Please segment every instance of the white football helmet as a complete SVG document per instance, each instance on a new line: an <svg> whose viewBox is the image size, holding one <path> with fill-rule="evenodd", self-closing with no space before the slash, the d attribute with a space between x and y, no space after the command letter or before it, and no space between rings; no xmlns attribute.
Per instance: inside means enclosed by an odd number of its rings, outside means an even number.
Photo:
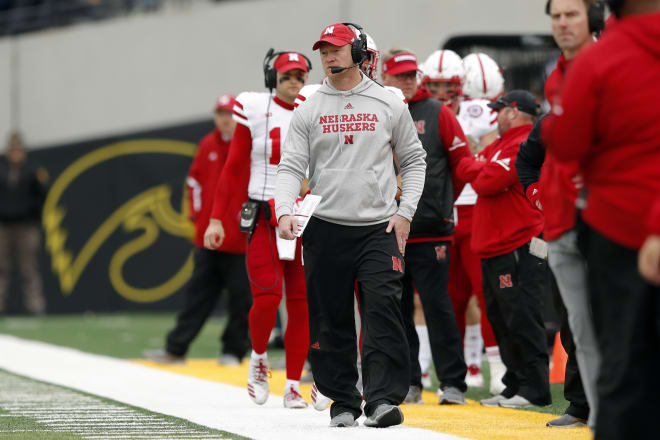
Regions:
<svg viewBox="0 0 660 440"><path fill-rule="evenodd" d="M466 72L465 82L463 88L463 94L472 99L481 99L496 100L504 91L504 80L501 69L495 61L489 56L483 53L473 53L466 56L463 60Z"/></svg>
<svg viewBox="0 0 660 440"><path fill-rule="evenodd" d="M374 40L369 34L365 33L367 40L367 58L361 63L360 69L368 76L373 80L377 79L379 61L380 59L380 53Z"/></svg>
<svg viewBox="0 0 660 440"><path fill-rule="evenodd" d="M437 50L430 55L422 65L423 78L423 82L432 81L442 81L453 82L462 85L465 78L465 70L463 66L463 62L460 56L451 50Z"/></svg>

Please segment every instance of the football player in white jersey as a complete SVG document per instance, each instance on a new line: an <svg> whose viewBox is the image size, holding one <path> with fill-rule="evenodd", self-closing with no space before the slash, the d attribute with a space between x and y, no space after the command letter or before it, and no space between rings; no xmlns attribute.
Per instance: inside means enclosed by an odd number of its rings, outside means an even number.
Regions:
<svg viewBox="0 0 660 440"><path fill-rule="evenodd" d="M269 336L275 324L278 306L282 298L283 286L286 285L286 303L288 318L285 340L287 381L285 386L283 403L286 408L306 408L307 404L300 394L299 383L309 345L308 314L304 273L299 240L294 241L287 251L278 245L273 201L277 166L280 160L280 147L286 136L293 112L295 98L307 80L311 63L303 54L295 52L273 52L271 48L264 61L264 71L268 92L244 92L237 97L232 117L238 122L225 167L220 177L210 223L205 234L205 247L212 249L219 247L225 235L221 219L232 197L249 198L249 203L244 206L241 221L252 225L246 257L253 302L249 317L250 333L253 349L251 357L247 386L250 397L257 404L264 404L269 397L267 347Z"/></svg>
<svg viewBox="0 0 660 440"><path fill-rule="evenodd" d="M485 345L491 372L490 392L495 393L504 389L501 380L505 372L494 335L486 315L482 288L480 259L471 249L472 212L477 196L468 183L455 203L455 232L454 241L450 247L450 258L452 262L450 268L449 291L454 305L459 328L465 328L464 349L468 372L466 379L467 386L478 387L485 385L480 367L482 350ZM497 98L503 91L504 81L498 66L491 58L484 54L470 54L463 61L453 51L435 51L424 64L424 81L427 87L433 87L433 83L450 84L454 88L446 87L435 95L442 101L449 102L456 113L474 155L498 137L496 116L487 105L490 97Z"/></svg>

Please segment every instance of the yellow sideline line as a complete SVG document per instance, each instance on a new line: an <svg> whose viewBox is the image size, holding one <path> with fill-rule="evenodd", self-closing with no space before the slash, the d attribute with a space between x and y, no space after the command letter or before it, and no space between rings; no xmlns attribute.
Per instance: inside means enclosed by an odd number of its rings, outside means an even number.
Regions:
<svg viewBox="0 0 660 440"><path fill-rule="evenodd" d="M405 418L405 425L459 436L472 439L495 440L523 439L544 440L558 439L567 440L591 440L592 436L587 428L559 429L547 428L544 423L556 417L555 415L528 411L483 407L477 402L469 400L467 406L437 405L437 397L434 392L424 391L423 398L426 403L417 405L401 405ZM189 359L185 364L169 366L143 360L135 360L136 363L166 371L241 387L246 387L248 371L248 361L236 367L219 366L215 359ZM269 380L272 394L282 396L286 378L285 371L272 371L272 376ZM312 385L301 385L301 393L309 400Z"/></svg>

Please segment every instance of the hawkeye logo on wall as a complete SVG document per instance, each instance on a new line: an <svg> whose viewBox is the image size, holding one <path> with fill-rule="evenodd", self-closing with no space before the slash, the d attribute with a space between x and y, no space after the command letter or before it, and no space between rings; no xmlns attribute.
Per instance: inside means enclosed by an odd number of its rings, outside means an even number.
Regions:
<svg viewBox="0 0 660 440"><path fill-rule="evenodd" d="M185 173L196 148L192 143L170 140L138 140L121 142L96 149L74 161L55 180L45 201L42 220L45 232L45 246L51 257L51 265L64 295L70 295L78 285L84 284L85 294L98 294L94 290L109 281L114 291L130 301L144 303L157 301L166 298L181 288L190 279L193 268L193 260L188 239L194 234L194 228L187 218L187 207L184 186ZM172 207L173 187L181 194L181 210Z"/></svg>

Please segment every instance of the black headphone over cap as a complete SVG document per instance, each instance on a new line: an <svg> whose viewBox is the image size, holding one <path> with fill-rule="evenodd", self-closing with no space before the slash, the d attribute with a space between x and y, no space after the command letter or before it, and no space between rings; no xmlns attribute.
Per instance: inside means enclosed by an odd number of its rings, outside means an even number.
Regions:
<svg viewBox="0 0 660 440"><path fill-rule="evenodd" d="M275 88L277 83L277 75L276 71L274 67L272 67L271 62L280 55L291 52L301 55L305 58L309 72L312 70L312 64L309 58L305 55L299 52L291 51L285 51L275 52L273 48L270 48L267 53L264 59L263 63L263 67L265 83L265 87L271 90Z"/></svg>
<svg viewBox="0 0 660 440"><path fill-rule="evenodd" d="M587 12L588 16L588 24L590 33L600 35L605 28L605 4L601 0L597 0L590 4ZM545 11L546 15L550 15L550 8L551 0L547 0Z"/></svg>
<svg viewBox="0 0 660 440"><path fill-rule="evenodd" d="M358 64L362 63L366 59L368 55L367 44L367 37L360 25L348 22L344 22L343 25L352 27L358 31L358 37L352 42L351 47L351 54L353 63Z"/></svg>

